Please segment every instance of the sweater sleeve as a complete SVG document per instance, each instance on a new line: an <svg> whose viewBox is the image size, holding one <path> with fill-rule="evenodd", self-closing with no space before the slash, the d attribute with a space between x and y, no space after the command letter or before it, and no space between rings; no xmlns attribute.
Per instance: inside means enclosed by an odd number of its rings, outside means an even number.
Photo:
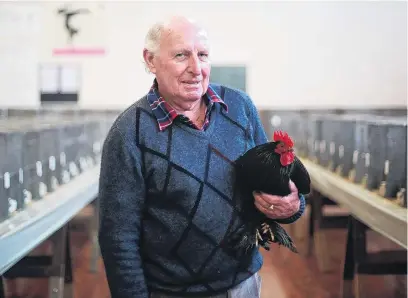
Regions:
<svg viewBox="0 0 408 298"><path fill-rule="evenodd" d="M299 211L292 216L288 218L284 219L276 220L275 221L282 224L290 224L296 222L303 214L305 210L306 205L305 198L302 194L299 195L300 203Z"/></svg>
<svg viewBox="0 0 408 298"><path fill-rule="evenodd" d="M263 126L262 125L260 117L258 112L255 106L252 102L252 101L248 96L248 99L252 116L252 123L253 127L255 144L258 145L268 142L268 139ZM300 203L300 207L298 212L292 216L288 218L274 221L284 224L288 224L293 223L299 219L302 215L303 214L305 209L305 205L306 205L304 196L300 194L299 197Z"/></svg>
<svg viewBox="0 0 408 298"><path fill-rule="evenodd" d="M141 230L141 214L143 209L145 192L144 180L142 176L140 153L135 146L131 147L130 142L125 142L124 137L114 124L105 141L103 148L99 183L100 217L99 243L112 298L148 298L148 292L145 280L139 246Z"/></svg>

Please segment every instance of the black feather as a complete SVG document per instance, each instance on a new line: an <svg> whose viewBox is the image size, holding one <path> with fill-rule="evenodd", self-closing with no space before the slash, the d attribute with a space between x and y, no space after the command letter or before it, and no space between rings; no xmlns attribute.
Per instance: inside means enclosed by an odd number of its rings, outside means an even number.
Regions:
<svg viewBox="0 0 408 298"><path fill-rule="evenodd" d="M271 142L257 146L249 150L241 156L235 162L236 172L236 185L244 195L242 197L244 201L240 202L243 210L241 215L245 223L230 241L235 248L247 250L256 245L259 245L269 251L270 242L285 246L294 252L298 252L293 241L283 228L275 221L268 218L255 207L252 192L257 191L274 195L285 196L290 194L289 180L292 180L301 194L308 194L310 191L310 177L306 169L299 159L295 156L294 161L287 166L282 166L280 160L280 155L274 151L278 142Z"/></svg>

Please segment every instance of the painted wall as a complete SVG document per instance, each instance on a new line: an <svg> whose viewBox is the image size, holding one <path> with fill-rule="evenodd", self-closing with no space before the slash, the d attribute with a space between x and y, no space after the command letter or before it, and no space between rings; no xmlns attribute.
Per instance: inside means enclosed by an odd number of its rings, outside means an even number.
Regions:
<svg viewBox="0 0 408 298"><path fill-rule="evenodd" d="M255 4L240 2L141 2L104 2L100 4L74 2L73 8L89 8L93 13L76 17L73 23L83 30L76 44L82 46L103 46L108 50L105 56L67 58L53 57L52 50L65 44L66 40L62 17L55 13L62 4L52 1L43 3L41 18L42 32L40 61L44 63L63 62L80 64L82 68L81 83L81 107L112 107L129 105L147 92L153 77L145 73L141 56L145 32L154 21L175 13L188 15L200 21L208 30L213 46L213 63L229 65L247 64L247 90L260 108L293 108L360 107L364 106L381 107L405 106L407 97L407 4L403 2L380 1L342 2L321 1L311 2L259 2Z"/></svg>
<svg viewBox="0 0 408 298"><path fill-rule="evenodd" d="M22 4L2 1L0 4L0 107L10 106L17 107L33 107L37 106L39 102L38 85L38 64L40 60L41 28L41 16L42 8L40 4L36 3L26 3Z"/></svg>

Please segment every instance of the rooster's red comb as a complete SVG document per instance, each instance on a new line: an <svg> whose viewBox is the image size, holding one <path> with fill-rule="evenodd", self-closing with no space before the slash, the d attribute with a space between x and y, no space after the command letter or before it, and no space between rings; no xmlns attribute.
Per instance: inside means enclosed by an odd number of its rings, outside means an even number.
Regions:
<svg viewBox="0 0 408 298"><path fill-rule="evenodd" d="M279 141L284 143L285 147L289 148L293 148L294 144L293 140L292 140L286 132L280 131L275 131L273 137L274 141L277 142Z"/></svg>
<svg viewBox="0 0 408 298"><path fill-rule="evenodd" d="M276 147L274 152L280 155L280 161L282 165L282 166L286 166L290 164L294 161L294 157L293 149L294 143L291 138L290 138L286 132L279 131L275 131L274 134L274 141L276 142L280 142Z"/></svg>

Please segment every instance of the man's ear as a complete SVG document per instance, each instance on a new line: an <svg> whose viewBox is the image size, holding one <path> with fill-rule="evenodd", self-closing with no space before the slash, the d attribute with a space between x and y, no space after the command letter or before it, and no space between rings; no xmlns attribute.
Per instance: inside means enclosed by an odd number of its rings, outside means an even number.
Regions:
<svg viewBox="0 0 408 298"><path fill-rule="evenodd" d="M154 54L150 52L146 49L144 49L143 52L143 56L146 66L151 73L155 74L156 70L156 69L153 62L154 56Z"/></svg>

